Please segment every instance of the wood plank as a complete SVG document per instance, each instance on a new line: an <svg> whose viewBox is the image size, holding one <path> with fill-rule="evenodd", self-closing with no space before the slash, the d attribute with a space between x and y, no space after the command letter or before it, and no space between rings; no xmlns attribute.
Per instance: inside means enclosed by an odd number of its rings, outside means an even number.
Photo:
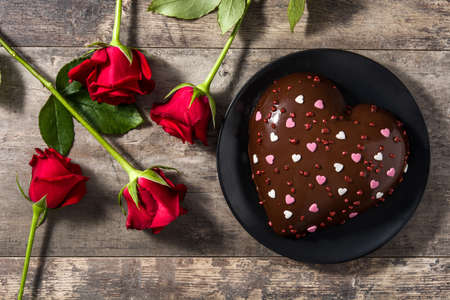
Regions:
<svg viewBox="0 0 450 300"><path fill-rule="evenodd" d="M78 125L76 129L76 141L71 156L91 178L88 184L89 193L79 205L50 212L49 222L37 233L35 254L54 256L166 256L210 255L217 256L252 256L275 255L251 238L234 219L222 196L216 174L215 150L217 131L211 129L209 136L210 147L185 145L166 134L158 127L148 123L141 128L121 137L110 140L142 167L158 164L172 165L183 172L175 181L187 183L189 190L185 205L191 211L156 237L146 232L126 231L123 218L116 202L116 194L126 182L126 176L87 133ZM396 73L411 90L423 112L430 131L433 158L428 190L414 217L398 236L372 255L377 257L408 256L448 256L450 252L449 234L450 174L450 154L447 147L450 142L450 94L448 78L450 63L450 52L446 51L357 51L384 64ZM0 256L19 256L23 254L31 215L29 204L21 198L15 187L15 173L26 185L30 170L27 164L35 147L44 147L37 127L37 114L48 95L41 85L0 49L0 66L4 82L0 89L0 139L2 143L0 150L0 189L7 192L0 203ZM141 98L139 103L146 116L153 102L159 101L170 88L183 81L201 82L220 51L212 49L148 49L158 89L151 95ZM259 50L233 49L212 86L221 117L236 92L255 71L274 59L292 51L286 50ZM84 51L80 48L25 48L20 50L52 78L63 64Z"/></svg>
<svg viewBox="0 0 450 300"><path fill-rule="evenodd" d="M269 1L254 1L237 42L232 46L240 48L311 48L320 47L354 49L428 49L441 50L450 48L450 7L447 0L380 0L376 1L366 0L308 0L307 11L294 34L290 33L286 14L288 0L271 0ZM114 13L114 1L83 0L66 1L48 0L26 1L20 0L2 1L0 8L0 28L17 46L79 46L100 40L106 42L110 40ZM191 47L195 48L222 47L225 37L220 35L215 13L197 21L180 21L153 14L146 11L149 0L133 1L129 0L125 2L125 11L123 21L123 39L132 45L142 47Z"/></svg>
<svg viewBox="0 0 450 300"><path fill-rule="evenodd" d="M367 258L348 263L336 265L306 265L283 258L48 258L43 261L38 259L32 259L26 293L36 299L448 299L450 295L450 258L413 258L381 259ZM13 300L17 292L21 267L23 260L19 258L0 258L3 276L0 285L0 297Z"/></svg>

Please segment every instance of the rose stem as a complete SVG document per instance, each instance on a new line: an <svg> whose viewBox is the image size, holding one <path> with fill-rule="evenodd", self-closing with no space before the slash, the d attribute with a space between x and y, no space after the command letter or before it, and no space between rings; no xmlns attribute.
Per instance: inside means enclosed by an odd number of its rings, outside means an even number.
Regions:
<svg viewBox="0 0 450 300"><path fill-rule="evenodd" d="M31 224L30 229L28 241L26 250L26 254L23 269L21 283L18 295L18 300L21 300L23 296L25 283L26 281L28 270L34 239L35 233L37 226L38 221L41 215L45 210L46 209L38 205L34 205L32 206L33 210L33 215Z"/></svg>
<svg viewBox="0 0 450 300"><path fill-rule="evenodd" d="M110 143L109 143L77 112L61 94L57 91L55 87L27 62L22 58L0 37L0 43L6 50L9 54L21 64L47 88L68 111L72 114L74 118L78 120L105 149L122 167L125 171L129 174L130 178L135 178L138 172L121 154L116 151Z"/></svg>
<svg viewBox="0 0 450 300"><path fill-rule="evenodd" d="M113 32L113 36L112 38L111 45L121 45L120 38L120 28L121 24L122 8L122 0L116 0L115 17Z"/></svg>
<svg viewBox="0 0 450 300"><path fill-rule="evenodd" d="M241 18L235 26L222 51L220 55L212 69L203 83L197 86L199 88L204 92L208 92L209 93L210 86L225 57L238 32L244 18L247 12L249 6L251 2L251 0L247 0L246 2L246 6L243 14Z"/></svg>

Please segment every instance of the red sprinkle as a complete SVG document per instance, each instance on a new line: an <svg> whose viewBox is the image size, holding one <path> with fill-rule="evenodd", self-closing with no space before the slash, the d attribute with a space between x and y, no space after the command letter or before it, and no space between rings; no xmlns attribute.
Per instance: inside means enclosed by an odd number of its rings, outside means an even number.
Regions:
<svg viewBox="0 0 450 300"><path fill-rule="evenodd" d="M328 186L326 186L325 189L326 191L330 192L331 190L332 189Z"/></svg>
<svg viewBox="0 0 450 300"><path fill-rule="evenodd" d="M384 150L384 146L382 145L380 145L379 148L380 151L383 151Z"/></svg>
<svg viewBox="0 0 450 300"><path fill-rule="evenodd" d="M272 122L271 126L274 130L276 127L277 126L273 123Z"/></svg>
<svg viewBox="0 0 450 300"><path fill-rule="evenodd" d="M281 113L285 113L286 111L286 109L284 107L280 109Z"/></svg>
<svg viewBox="0 0 450 300"><path fill-rule="evenodd" d="M374 127L375 125L375 123L373 122L369 122L369 126L371 127Z"/></svg>
<svg viewBox="0 0 450 300"><path fill-rule="evenodd" d="M303 215L301 216L300 217L300 221L303 221L305 217Z"/></svg>
<svg viewBox="0 0 450 300"><path fill-rule="evenodd" d="M289 142L292 144L298 144L299 141L297 140L299 139L291 138L290 137Z"/></svg>
<svg viewBox="0 0 450 300"><path fill-rule="evenodd" d="M358 125L359 123L359 121L358 120L354 120L353 123L353 124Z"/></svg>
<svg viewBox="0 0 450 300"><path fill-rule="evenodd" d="M400 138L396 136L396 138L395 136L393 140L395 140L393 141L397 143L400 142Z"/></svg>
<svg viewBox="0 0 450 300"><path fill-rule="evenodd" d="M360 171L359 176L361 177L365 177L366 175L366 173L362 171Z"/></svg>
<svg viewBox="0 0 450 300"><path fill-rule="evenodd" d="M285 165L283 166L284 170L289 170L289 165Z"/></svg>
<svg viewBox="0 0 450 300"><path fill-rule="evenodd" d="M265 181L266 184L269 185L270 185L271 181L270 178L266 178Z"/></svg>
<svg viewBox="0 0 450 300"><path fill-rule="evenodd" d="M308 187L311 189L315 188L313 187L315 186L311 183L308 183Z"/></svg>
<svg viewBox="0 0 450 300"><path fill-rule="evenodd" d="M317 122L318 121L314 119L312 120L313 124L316 124Z"/></svg>
<svg viewBox="0 0 450 300"><path fill-rule="evenodd" d="M315 115L314 112L310 112L312 111L308 112L304 115L307 117L313 117Z"/></svg>
<svg viewBox="0 0 450 300"><path fill-rule="evenodd" d="M290 191L291 193L295 194L296 190L295 188L291 188Z"/></svg>
<svg viewBox="0 0 450 300"><path fill-rule="evenodd" d="M366 140L369 138L365 135L361 135L360 139L361 137L361 140Z"/></svg>
<svg viewBox="0 0 450 300"><path fill-rule="evenodd" d="M352 180L349 176L345 175L344 178L345 181L350 183L351 181L352 183Z"/></svg>
<svg viewBox="0 0 450 300"><path fill-rule="evenodd" d="M290 117L295 118L295 116L296 116L294 112L291 112L289 115Z"/></svg>
<svg viewBox="0 0 450 300"><path fill-rule="evenodd" d="M315 166L314 167L317 169L321 169L321 166L317 163L313 165Z"/></svg>
<svg viewBox="0 0 450 300"><path fill-rule="evenodd" d="M371 105L370 108L371 112L376 112L377 110L377 106L375 105Z"/></svg>
<svg viewBox="0 0 450 300"><path fill-rule="evenodd" d="M353 204L357 206L360 205L360 201L357 201L353 202Z"/></svg>
<svg viewBox="0 0 450 300"><path fill-rule="evenodd" d="M330 147L328 145L326 146L325 147L325 151L330 151Z"/></svg>
<svg viewBox="0 0 450 300"><path fill-rule="evenodd" d="M304 124L305 129L307 130L311 129L312 125L309 123L305 123L307 124Z"/></svg>
<svg viewBox="0 0 450 300"><path fill-rule="evenodd" d="M309 172L305 171L303 171L303 175L306 177L309 176Z"/></svg>
<svg viewBox="0 0 450 300"><path fill-rule="evenodd" d="M322 128L321 131L322 134L327 134L331 131L327 128Z"/></svg>
<svg viewBox="0 0 450 300"><path fill-rule="evenodd" d="M292 89L292 86L288 86L287 89L288 91Z"/></svg>
<svg viewBox="0 0 450 300"><path fill-rule="evenodd" d="M290 186L294 185L293 184L291 181L287 181L287 185Z"/></svg>
<svg viewBox="0 0 450 300"><path fill-rule="evenodd" d="M318 76L314 76L314 77L313 81L318 82L320 82L320 78Z"/></svg>
<svg viewBox="0 0 450 300"><path fill-rule="evenodd" d="M336 213L335 211L331 211L330 210L329 215L333 217L334 215L335 217Z"/></svg>
<svg viewBox="0 0 450 300"><path fill-rule="evenodd" d="M274 112L278 109L274 106L272 106L271 110Z"/></svg>
<svg viewBox="0 0 450 300"><path fill-rule="evenodd" d="M359 196L363 195L363 191L361 189L357 191L356 194Z"/></svg>
<svg viewBox="0 0 450 300"><path fill-rule="evenodd" d="M336 115L332 115L330 119L332 120L336 120L337 118L337 116Z"/></svg>
<svg viewBox="0 0 450 300"><path fill-rule="evenodd" d="M348 152L344 151L342 153L343 157L344 156L348 154Z"/></svg>
<svg viewBox="0 0 450 300"><path fill-rule="evenodd" d="M275 166L274 171L275 173L279 173L281 171L276 167Z"/></svg>
<svg viewBox="0 0 450 300"><path fill-rule="evenodd" d="M391 158L395 158L395 154L391 153L389 153L389 157Z"/></svg>

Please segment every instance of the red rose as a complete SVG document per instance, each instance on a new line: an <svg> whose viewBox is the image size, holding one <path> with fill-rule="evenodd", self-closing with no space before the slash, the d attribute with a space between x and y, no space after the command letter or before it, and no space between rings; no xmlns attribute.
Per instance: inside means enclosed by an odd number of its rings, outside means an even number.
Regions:
<svg viewBox="0 0 450 300"><path fill-rule="evenodd" d="M152 233L158 233L166 226L182 215L188 213L181 205L187 189L184 184L175 185L168 179L160 169L152 169L159 174L167 183L170 187L165 186L142 177L139 177L137 182L138 186L139 202L139 209L136 205L128 191L128 188L125 189L123 194L127 202L128 212L126 224L128 229L136 229L140 230L147 229L152 229Z"/></svg>
<svg viewBox="0 0 450 300"><path fill-rule="evenodd" d="M77 203L79 202L86 192L86 182L89 178L82 175L81 169L79 165L70 162L70 158L63 156L53 149L47 149L44 151L36 149L38 155L34 154L29 164L32 168L32 178L29 190L30 199L34 202L40 201L43 196L47 195L46 201L48 208L56 208Z"/></svg>
<svg viewBox="0 0 450 300"><path fill-rule="evenodd" d="M136 94L144 95L149 93L153 90L155 85L153 80L151 80L152 73L147 61L143 54L136 50L132 50L133 54L133 58L131 66L128 59L118 47L109 47L100 49L94 52L91 58L84 61L79 65L71 69L68 74L70 80L76 80L86 86L92 99L98 102L105 102L113 105L117 105L123 103L134 103Z"/></svg>
<svg viewBox="0 0 450 300"><path fill-rule="evenodd" d="M185 87L178 90L169 101L163 104L154 104L150 114L152 120L163 127L164 130L171 135L182 139L184 144L185 140L192 144L195 137L204 143L203 144L207 145L207 135L210 119L211 121L211 113L208 98L205 96L201 96L195 99L190 108L189 107L193 93L193 87Z"/></svg>

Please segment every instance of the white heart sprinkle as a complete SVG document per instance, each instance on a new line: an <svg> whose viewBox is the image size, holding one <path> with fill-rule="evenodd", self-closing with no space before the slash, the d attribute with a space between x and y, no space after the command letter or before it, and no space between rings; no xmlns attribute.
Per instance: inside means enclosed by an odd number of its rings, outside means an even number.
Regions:
<svg viewBox="0 0 450 300"><path fill-rule="evenodd" d="M407 173L408 169L408 165L407 163L404 169L404 173Z"/></svg>
<svg viewBox="0 0 450 300"><path fill-rule="evenodd" d="M276 135L273 131L270 135L270 138L271 142L275 142L278 141L279 138L278 135Z"/></svg>
<svg viewBox="0 0 450 300"><path fill-rule="evenodd" d="M301 160L301 158L302 158L300 154L292 154L292 161L295 163Z"/></svg>
<svg viewBox="0 0 450 300"><path fill-rule="evenodd" d="M299 104L303 104L304 102L304 96L302 95L300 95L295 98L295 102Z"/></svg>
<svg viewBox="0 0 450 300"><path fill-rule="evenodd" d="M383 154L380 152L378 152L375 156L374 154L374 159L378 161L382 161L383 159Z"/></svg>
<svg viewBox="0 0 450 300"><path fill-rule="evenodd" d="M347 188L338 188L338 193L341 197L343 195L347 192Z"/></svg>
<svg viewBox="0 0 450 300"><path fill-rule="evenodd" d="M293 213L291 212L292 211L286 210L283 212L286 219L290 219L293 215Z"/></svg>
<svg viewBox="0 0 450 300"><path fill-rule="evenodd" d="M253 154L253 163L256 164L259 162L258 159L257 155L255 154Z"/></svg>
<svg viewBox="0 0 450 300"><path fill-rule="evenodd" d="M336 172L341 172L343 170L344 166L343 164L339 163L334 163L334 167Z"/></svg>
<svg viewBox="0 0 450 300"><path fill-rule="evenodd" d="M275 199L276 195L276 193L274 189L272 189L268 192L268 196L273 199Z"/></svg>
<svg viewBox="0 0 450 300"><path fill-rule="evenodd" d="M384 193L381 192L377 192L376 195L376 199L381 199L379 198L383 197Z"/></svg>
<svg viewBox="0 0 450 300"><path fill-rule="evenodd" d="M343 131L339 131L337 135L336 133L336 138L340 140L345 140L346 138L345 132Z"/></svg>

